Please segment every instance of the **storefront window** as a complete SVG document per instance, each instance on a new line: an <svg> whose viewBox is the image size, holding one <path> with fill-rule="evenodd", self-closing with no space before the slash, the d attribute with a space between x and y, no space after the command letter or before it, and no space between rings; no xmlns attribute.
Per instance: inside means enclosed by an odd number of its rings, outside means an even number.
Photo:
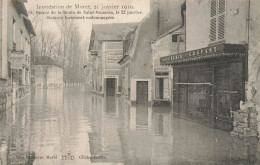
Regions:
<svg viewBox="0 0 260 165"><path fill-rule="evenodd" d="M212 76L212 68L208 66L201 66L199 67L195 67L183 68L179 70L179 81L175 83L178 87L178 91L176 91L178 96L178 110L182 115L186 116L190 116L206 122L210 122L211 106L212 96L211 98L212 92L212 80L211 82Z"/></svg>
<svg viewBox="0 0 260 165"><path fill-rule="evenodd" d="M216 124L218 128L229 129L230 122L232 125L232 111L235 111L239 109L239 101L243 99L244 95L243 90L243 80L242 76L243 70L243 62L232 62L234 63L222 64L202 65L194 67L181 67L174 70L174 111L178 113L182 116L191 117L207 123L211 123L213 118L216 119ZM217 124L221 122L221 124Z"/></svg>

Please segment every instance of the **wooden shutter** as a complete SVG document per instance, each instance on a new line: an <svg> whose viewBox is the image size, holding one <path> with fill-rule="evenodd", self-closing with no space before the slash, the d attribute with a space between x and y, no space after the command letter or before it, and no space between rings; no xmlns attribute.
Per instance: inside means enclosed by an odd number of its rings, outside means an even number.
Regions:
<svg viewBox="0 0 260 165"><path fill-rule="evenodd" d="M155 99L159 99L159 79L157 78L155 78Z"/></svg>
<svg viewBox="0 0 260 165"><path fill-rule="evenodd" d="M218 7L218 40L221 40L225 38L225 0L219 0Z"/></svg>
<svg viewBox="0 0 260 165"><path fill-rule="evenodd" d="M215 17L217 13L217 5L216 0L211 0L211 17Z"/></svg>
<svg viewBox="0 0 260 165"><path fill-rule="evenodd" d="M214 19L211 19L210 26L210 41L216 41L216 18L212 18Z"/></svg>
<svg viewBox="0 0 260 165"><path fill-rule="evenodd" d="M210 7L211 5L210 12L211 19L210 22L210 42L215 42L213 41L221 40L225 38L225 13L226 9L225 7L226 5L225 0L211 0Z"/></svg>
<svg viewBox="0 0 260 165"><path fill-rule="evenodd" d="M210 40L211 42L216 41L216 31L217 33L216 28L217 28L216 26L217 20L216 22L217 10L217 0L211 0L211 5L210 14L211 18L210 23Z"/></svg>
<svg viewBox="0 0 260 165"><path fill-rule="evenodd" d="M169 82L168 78L164 78L166 79L163 79L163 91L164 89L163 94L164 96L163 97L164 99L168 99L169 97Z"/></svg>

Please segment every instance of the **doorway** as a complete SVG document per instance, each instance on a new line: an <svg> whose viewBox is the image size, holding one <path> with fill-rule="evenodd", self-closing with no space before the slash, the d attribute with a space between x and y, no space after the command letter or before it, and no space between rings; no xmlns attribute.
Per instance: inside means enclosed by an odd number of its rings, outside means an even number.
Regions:
<svg viewBox="0 0 260 165"><path fill-rule="evenodd" d="M243 77L242 73L243 63L241 62L235 62L237 63L226 64L220 65L215 67L215 72L216 96L215 100L216 104L215 103L216 109L216 119L217 117L216 124L217 128L227 130L229 131L233 129L233 124L232 111L238 110L239 108L239 101L244 99L243 96L244 96L243 89L244 91L243 84Z"/></svg>
<svg viewBox="0 0 260 165"><path fill-rule="evenodd" d="M160 100L169 99L169 82L168 78L156 78L155 81L155 100Z"/></svg>
<svg viewBox="0 0 260 165"><path fill-rule="evenodd" d="M148 81L137 81L136 96L137 96L136 99L137 99L136 102L137 104L148 103Z"/></svg>
<svg viewBox="0 0 260 165"><path fill-rule="evenodd" d="M106 96L115 96L115 92L116 86L115 88L116 83L116 79L114 78L107 78L106 81Z"/></svg>

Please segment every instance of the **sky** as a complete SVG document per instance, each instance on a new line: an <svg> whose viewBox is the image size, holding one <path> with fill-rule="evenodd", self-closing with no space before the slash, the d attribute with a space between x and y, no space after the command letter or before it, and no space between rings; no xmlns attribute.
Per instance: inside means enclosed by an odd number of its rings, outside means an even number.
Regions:
<svg viewBox="0 0 260 165"><path fill-rule="evenodd" d="M135 8L128 11L141 11L141 14L136 14L124 15L120 14L112 15L110 16L114 16L114 19L110 19L101 21L102 20L79 19L75 20L78 22L81 34L84 38L88 38L90 36L91 28L92 24L107 23L113 23L134 22L138 22L142 20L149 12L150 8L150 0L30 0L25 4L29 15L29 17L32 21L32 15L37 13L35 11L42 12L49 12L54 11L57 13L58 10L61 11L74 12L81 11L83 14L83 11L87 12L88 11L94 11L94 5L99 7L98 11L110 11L115 13L117 11L122 12L121 7ZM38 14L40 16L42 16L45 20L44 23L44 28L56 32L58 29L56 23L51 19L45 19L47 16L62 16L57 14L49 14L44 13ZM78 5L85 7L89 5L93 8L92 9L84 8L79 10L74 7ZM60 6L65 8L63 9L48 9L50 5L53 6ZM85 17L94 15L95 16L99 16L96 14L84 14L77 15L80 16L85 16ZM121 9L110 9L116 6ZM109 8L101 10L104 6ZM71 8L67 8L68 5L71 5ZM72 17L73 15L67 15ZM37 28L36 31L37 34Z"/></svg>

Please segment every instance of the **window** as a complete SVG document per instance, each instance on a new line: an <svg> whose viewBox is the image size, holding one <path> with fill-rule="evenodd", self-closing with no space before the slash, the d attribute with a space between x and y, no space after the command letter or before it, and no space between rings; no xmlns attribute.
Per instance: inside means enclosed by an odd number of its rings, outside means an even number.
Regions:
<svg viewBox="0 0 260 165"><path fill-rule="evenodd" d="M168 76L169 74L169 72L155 72L155 76Z"/></svg>
<svg viewBox="0 0 260 165"><path fill-rule="evenodd" d="M13 28L12 26L13 30L12 28L13 32L12 30L13 36L13 50L16 50L16 21L13 17Z"/></svg>
<svg viewBox="0 0 260 165"><path fill-rule="evenodd" d="M225 5L225 0L211 0L211 5L210 3L211 8L210 17L211 15L210 26L210 41L213 42L217 41L222 40L225 38L225 11L226 9Z"/></svg>
<svg viewBox="0 0 260 165"><path fill-rule="evenodd" d="M170 49L170 54L174 54L184 52L185 50L185 35L181 34L173 34L172 37L172 45Z"/></svg>
<svg viewBox="0 0 260 165"><path fill-rule="evenodd" d="M172 42L177 42L177 37L179 36L175 34L173 35L172 36Z"/></svg>
<svg viewBox="0 0 260 165"><path fill-rule="evenodd" d="M27 52L28 56L30 56L30 43L28 39Z"/></svg>
<svg viewBox="0 0 260 165"><path fill-rule="evenodd" d="M27 46L28 48L27 39L25 36L24 49L26 55L28 53L27 49L28 50Z"/></svg>
<svg viewBox="0 0 260 165"><path fill-rule="evenodd" d="M23 32L24 31L20 30L21 38L20 39L21 43L20 41L21 46L21 50L24 50L24 47L23 42L24 44L23 39Z"/></svg>

